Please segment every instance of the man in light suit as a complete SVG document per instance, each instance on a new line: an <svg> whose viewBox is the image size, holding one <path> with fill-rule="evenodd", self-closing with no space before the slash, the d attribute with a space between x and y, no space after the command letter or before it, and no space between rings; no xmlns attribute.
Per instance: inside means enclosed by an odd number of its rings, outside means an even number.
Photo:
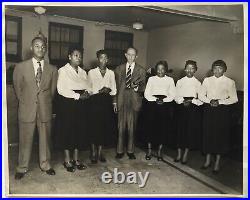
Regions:
<svg viewBox="0 0 250 200"><path fill-rule="evenodd" d="M137 64L135 61L137 57L137 49L131 47L126 50L125 56L128 62L119 66L115 69L116 82L117 90L117 94L114 99L114 103L115 111L118 112L118 141L116 158L121 159L124 155L124 139L126 129L128 133L127 156L131 159L136 159L134 152L134 134L136 129L138 113L140 110L142 103L142 99L143 93L145 89L146 72L144 68Z"/></svg>
<svg viewBox="0 0 250 200"><path fill-rule="evenodd" d="M56 89L58 72L56 68L43 59L47 50L47 45L44 37L38 36L32 40L31 49L33 55L32 59L27 60L17 64L14 70L13 79L14 87L18 101L19 139L19 153L17 171L15 175L15 179L19 179L23 178L28 169L29 162L31 154L33 141L33 137L36 126L39 134L39 153L40 169L50 175L55 175L55 171L50 164L50 138L52 114L52 102Z"/></svg>

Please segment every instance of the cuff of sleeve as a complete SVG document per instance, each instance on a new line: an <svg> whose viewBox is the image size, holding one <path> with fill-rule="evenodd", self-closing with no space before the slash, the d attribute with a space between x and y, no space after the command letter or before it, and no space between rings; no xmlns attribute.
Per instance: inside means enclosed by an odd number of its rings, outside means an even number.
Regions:
<svg viewBox="0 0 250 200"><path fill-rule="evenodd" d="M74 95L74 99L77 100L79 100L80 96L80 94L76 93Z"/></svg>
<svg viewBox="0 0 250 200"><path fill-rule="evenodd" d="M224 104L224 101L222 100L218 100L219 105L220 104Z"/></svg>
<svg viewBox="0 0 250 200"><path fill-rule="evenodd" d="M112 91L109 93L111 96L115 96L116 95L116 91Z"/></svg>
<svg viewBox="0 0 250 200"><path fill-rule="evenodd" d="M179 98L176 98L175 100L177 104L179 104L183 103L184 99L183 97Z"/></svg>
<svg viewBox="0 0 250 200"><path fill-rule="evenodd" d="M206 100L205 99L204 103L210 104L211 99L210 101L210 99Z"/></svg>
<svg viewBox="0 0 250 200"><path fill-rule="evenodd" d="M198 106L202 105L204 103L198 99L194 99L193 98L192 103Z"/></svg>
<svg viewBox="0 0 250 200"><path fill-rule="evenodd" d="M156 101L158 99L155 97L150 97L148 98L144 97L149 101Z"/></svg>
<svg viewBox="0 0 250 200"><path fill-rule="evenodd" d="M197 104L197 99L193 98L192 101L193 104Z"/></svg>
<svg viewBox="0 0 250 200"><path fill-rule="evenodd" d="M163 102L167 102L165 103L170 102L172 101L172 100L166 97L166 98L163 99Z"/></svg>

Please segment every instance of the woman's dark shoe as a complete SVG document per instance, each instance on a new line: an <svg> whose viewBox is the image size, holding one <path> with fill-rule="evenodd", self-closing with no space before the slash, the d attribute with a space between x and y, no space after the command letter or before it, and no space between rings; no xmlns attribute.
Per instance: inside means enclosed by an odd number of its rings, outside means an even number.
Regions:
<svg viewBox="0 0 250 200"><path fill-rule="evenodd" d="M185 161L181 161L181 164L185 165L186 163L187 165L187 160Z"/></svg>
<svg viewBox="0 0 250 200"><path fill-rule="evenodd" d="M83 164L83 163L78 160L72 160L72 164L79 170L83 170L87 168L87 166Z"/></svg>
<svg viewBox="0 0 250 200"><path fill-rule="evenodd" d="M215 170L214 168L212 172L212 173L216 175L219 173L219 169Z"/></svg>
<svg viewBox="0 0 250 200"><path fill-rule="evenodd" d="M101 154L99 157L99 161L104 163L107 162L105 157Z"/></svg>
<svg viewBox="0 0 250 200"><path fill-rule="evenodd" d="M181 159L180 158L176 158L175 157L174 162L180 162Z"/></svg>
<svg viewBox="0 0 250 200"><path fill-rule="evenodd" d="M115 157L116 159L120 159L124 157L124 153L117 153Z"/></svg>
<svg viewBox="0 0 250 200"><path fill-rule="evenodd" d="M152 156L153 155L147 154L145 156L146 161L147 160L151 160Z"/></svg>
<svg viewBox="0 0 250 200"><path fill-rule="evenodd" d="M135 153L127 153L128 156L130 160L135 160L136 158L134 154Z"/></svg>
<svg viewBox="0 0 250 200"><path fill-rule="evenodd" d="M157 156L157 160L159 161L163 161L163 157L161 156Z"/></svg>
<svg viewBox="0 0 250 200"><path fill-rule="evenodd" d="M65 162L63 163L64 169L65 167L67 171L70 172L74 172L75 171L75 167L73 166L71 162Z"/></svg>
<svg viewBox="0 0 250 200"><path fill-rule="evenodd" d="M200 168L204 170L207 169L211 166L211 162L210 164L206 166L204 165Z"/></svg>
<svg viewBox="0 0 250 200"><path fill-rule="evenodd" d="M92 164L96 164L97 162L97 158L92 156L91 159L90 159Z"/></svg>
<svg viewBox="0 0 250 200"><path fill-rule="evenodd" d="M163 161L163 159L162 155L161 150L158 150L157 157L158 162L159 161Z"/></svg>

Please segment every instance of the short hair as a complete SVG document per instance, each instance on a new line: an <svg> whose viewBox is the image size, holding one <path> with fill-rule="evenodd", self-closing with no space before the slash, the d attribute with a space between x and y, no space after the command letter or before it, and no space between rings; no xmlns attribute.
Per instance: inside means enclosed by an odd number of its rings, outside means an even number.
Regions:
<svg viewBox="0 0 250 200"><path fill-rule="evenodd" d="M228 71L227 70L227 67L226 63L222 60L217 60L215 61L214 61L212 65L212 69L216 66L220 66L224 68L224 72Z"/></svg>
<svg viewBox="0 0 250 200"><path fill-rule="evenodd" d="M196 71L197 71L198 67L197 66L197 62L193 60L187 60L185 64L185 70L187 66L190 65L194 66Z"/></svg>
<svg viewBox="0 0 250 200"><path fill-rule="evenodd" d="M96 53L97 58L98 58L103 54L104 54L108 56L108 55L107 51L102 49L103 50L98 50Z"/></svg>
<svg viewBox="0 0 250 200"><path fill-rule="evenodd" d="M127 48L125 52L126 53L127 53L129 49L134 49L136 53L137 56L138 52L138 51L135 47L131 46Z"/></svg>
<svg viewBox="0 0 250 200"><path fill-rule="evenodd" d="M32 46L33 44L35 41L35 40L39 40L43 41L46 46L47 46L47 42L46 42L45 38L37 36L33 38L31 42Z"/></svg>
<svg viewBox="0 0 250 200"><path fill-rule="evenodd" d="M157 67L160 65L163 65L167 73L168 69L168 64L166 60L160 60L162 61L158 61L155 66L155 70L157 71Z"/></svg>
<svg viewBox="0 0 250 200"><path fill-rule="evenodd" d="M83 49L77 45L72 45L74 46L70 46L68 51L68 55L70 55L75 51L79 51L82 55L84 51L84 49Z"/></svg>

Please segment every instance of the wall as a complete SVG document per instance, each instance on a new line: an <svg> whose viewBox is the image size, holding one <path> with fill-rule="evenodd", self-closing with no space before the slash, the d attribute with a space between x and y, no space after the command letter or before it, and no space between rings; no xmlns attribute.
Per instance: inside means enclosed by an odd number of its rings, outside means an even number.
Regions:
<svg viewBox="0 0 250 200"><path fill-rule="evenodd" d="M243 34L234 34L229 23L223 23L204 21L186 24L173 26L166 28L162 28L149 32L148 55L148 66L154 66L158 60L165 59L168 61L169 65L174 71L173 75L176 79L180 77L184 67L185 61L189 59L193 59L197 61L198 65L198 70L196 73L197 78L201 80L206 76L211 66L212 62L218 59L222 59L228 64L228 70L225 74L236 81L236 86L238 90L243 90L244 82L244 41Z"/></svg>
<svg viewBox="0 0 250 200"><path fill-rule="evenodd" d="M22 59L24 60L30 58L30 47L31 41L38 33L41 28L44 35L48 38L48 32L49 22L53 22L69 24L83 26L84 28L83 49L84 47L83 63L86 68L89 68L96 59L96 51L104 48L105 34L105 30L109 30L125 32L129 32L134 34L134 45L139 51L138 58L137 62L143 66L146 66L147 47L148 37L148 33L144 31L136 31L131 28L127 27L110 25L97 25L93 22L89 22L75 19L65 18L54 16L43 16L39 19L38 17L31 13L14 11L12 10L6 10L6 15L17 16L22 17ZM14 90L12 85L7 85L6 89L7 103L7 112L8 144L18 143L18 137L17 104L17 100L15 95ZM16 63L7 62L6 65L7 70L10 65ZM48 58L48 55L45 56Z"/></svg>
<svg viewBox="0 0 250 200"><path fill-rule="evenodd" d="M83 58L83 64L88 68L91 64L96 58L96 51L104 48L105 34L105 30L109 30L125 32L129 32L134 34L134 46L139 49L138 61L142 66L146 66L146 61L148 36L148 32L142 31L138 31L128 27L111 25L98 25L97 26L95 22L91 22L63 17L55 16L41 16L40 19L32 13L15 11L11 10L6 10L6 14L9 15L22 17L22 36L23 34L22 43L22 56L24 60L30 57L30 51L29 51L31 39L38 34L39 29L41 28L44 35L48 38L48 32L49 22L53 22L69 24L76 25L84 27L84 31L83 46L85 52Z"/></svg>

